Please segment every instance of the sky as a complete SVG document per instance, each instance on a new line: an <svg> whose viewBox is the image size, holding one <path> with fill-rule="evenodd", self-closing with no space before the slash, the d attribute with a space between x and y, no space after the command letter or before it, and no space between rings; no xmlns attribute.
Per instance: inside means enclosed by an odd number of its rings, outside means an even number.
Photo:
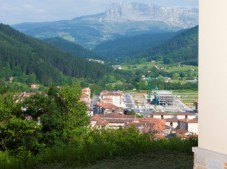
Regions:
<svg viewBox="0 0 227 169"><path fill-rule="evenodd" d="M94 14L98 13L103 12L113 3L118 2L136 2L149 4L153 4L165 6L193 7L198 8L198 0L0 0L0 23L9 24L9 25L14 24L26 22L43 22L48 21L65 20L69 20L76 17L85 15Z"/></svg>

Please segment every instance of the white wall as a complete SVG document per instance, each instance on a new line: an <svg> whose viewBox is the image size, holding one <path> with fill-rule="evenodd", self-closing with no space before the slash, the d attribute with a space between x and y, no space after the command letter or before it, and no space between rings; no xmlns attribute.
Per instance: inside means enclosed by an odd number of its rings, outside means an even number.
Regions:
<svg viewBox="0 0 227 169"><path fill-rule="evenodd" d="M178 126L178 122L173 122L172 125L173 128L176 128ZM170 123L172 122L166 122L166 125L171 126Z"/></svg>
<svg viewBox="0 0 227 169"><path fill-rule="evenodd" d="M198 123L188 123L188 131L198 135Z"/></svg>
<svg viewBox="0 0 227 169"><path fill-rule="evenodd" d="M190 120L194 119L198 116L189 115L188 118Z"/></svg>
<svg viewBox="0 0 227 169"><path fill-rule="evenodd" d="M200 0L200 9L199 42L199 113L199 148L203 148L209 150L225 154L227 154L227 18L227 0Z"/></svg>
<svg viewBox="0 0 227 169"><path fill-rule="evenodd" d="M174 115L163 115L163 119L167 119L174 118ZM161 119L161 115L153 115L153 118Z"/></svg>
<svg viewBox="0 0 227 169"><path fill-rule="evenodd" d="M180 120L185 119L185 115L177 115L177 119L182 119Z"/></svg>

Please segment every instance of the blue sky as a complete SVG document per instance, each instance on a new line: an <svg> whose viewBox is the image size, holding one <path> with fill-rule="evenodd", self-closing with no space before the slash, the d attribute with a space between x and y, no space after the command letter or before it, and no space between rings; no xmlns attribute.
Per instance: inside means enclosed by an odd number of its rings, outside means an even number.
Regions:
<svg viewBox="0 0 227 169"><path fill-rule="evenodd" d="M13 24L25 22L36 22L49 21L62 20L66 19L67 20L80 16L84 15L93 14L105 11L111 3L118 2L137 2L141 3L154 4L166 6L194 7L198 8L198 0L0 0L0 22L6 24Z"/></svg>

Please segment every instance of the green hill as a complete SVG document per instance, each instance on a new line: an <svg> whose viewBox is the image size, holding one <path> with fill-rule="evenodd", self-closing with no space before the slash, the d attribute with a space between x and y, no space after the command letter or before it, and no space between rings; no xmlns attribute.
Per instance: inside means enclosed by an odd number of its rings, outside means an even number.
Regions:
<svg viewBox="0 0 227 169"><path fill-rule="evenodd" d="M159 45L165 42L178 33L172 32L168 33L145 34L128 37L124 37L114 40L108 41L99 45L95 47L94 51L99 54L103 56L103 59L108 60L113 60L126 58L130 58L130 57L139 55L145 51L151 48Z"/></svg>
<svg viewBox="0 0 227 169"><path fill-rule="evenodd" d="M152 48L148 50L142 55L138 59L144 58L148 61L153 60L163 60L165 64L166 63L170 63L179 62L183 64L198 65L198 26L188 29L182 32L166 42L156 47Z"/></svg>
<svg viewBox="0 0 227 169"><path fill-rule="evenodd" d="M38 82L47 85L52 83L59 84L64 83L67 77L84 78L98 78L102 76L107 72L110 72L112 69L104 65L88 61L82 58L75 56L73 56L62 50L53 46L54 45L47 44L41 41L23 34L4 24L0 24L0 79L5 78L12 77L16 78L20 81L23 81L27 83Z"/></svg>
<svg viewBox="0 0 227 169"><path fill-rule="evenodd" d="M94 52L84 48L80 45L66 40L62 38L56 37L54 38L43 39L43 41L53 45L59 48L64 50L69 53L73 55L82 57L83 58L90 58L101 59L101 56L100 56Z"/></svg>

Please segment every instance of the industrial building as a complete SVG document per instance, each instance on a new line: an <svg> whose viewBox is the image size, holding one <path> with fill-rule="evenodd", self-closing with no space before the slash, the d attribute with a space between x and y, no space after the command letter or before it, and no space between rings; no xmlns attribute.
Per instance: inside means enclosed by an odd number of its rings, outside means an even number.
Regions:
<svg viewBox="0 0 227 169"><path fill-rule="evenodd" d="M155 97L154 103L159 104L157 105L168 106L173 106L174 104L175 99L176 101L176 96L171 93L173 92L165 91L158 91L154 93Z"/></svg>

